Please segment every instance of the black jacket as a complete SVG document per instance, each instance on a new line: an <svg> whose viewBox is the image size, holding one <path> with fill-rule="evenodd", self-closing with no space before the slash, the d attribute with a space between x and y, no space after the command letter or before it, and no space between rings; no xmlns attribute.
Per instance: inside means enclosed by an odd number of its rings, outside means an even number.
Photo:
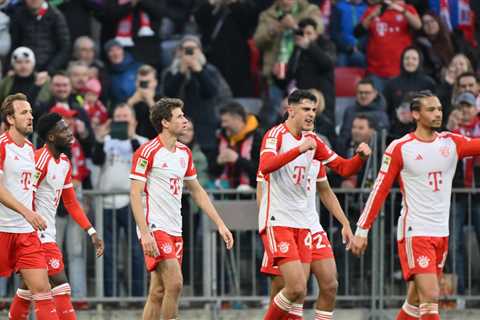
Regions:
<svg viewBox="0 0 480 320"><path fill-rule="evenodd" d="M324 95L326 107L325 112L328 117L333 120L335 101L334 68L335 66L335 47L332 41L320 36L315 43L310 44L308 48L304 49L300 47L296 47L289 61L287 69L287 76L289 80L295 80L296 86L301 89L307 89L314 88L320 90Z"/></svg>
<svg viewBox="0 0 480 320"><path fill-rule="evenodd" d="M70 55L70 34L63 14L55 7L49 6L47 11L43 17L39 19L25 6L20 6L11 20L11 27L12 49L22 46L29 47L34 52L36 60L36 71L46 71L50 74L65 67Z"/></svg>

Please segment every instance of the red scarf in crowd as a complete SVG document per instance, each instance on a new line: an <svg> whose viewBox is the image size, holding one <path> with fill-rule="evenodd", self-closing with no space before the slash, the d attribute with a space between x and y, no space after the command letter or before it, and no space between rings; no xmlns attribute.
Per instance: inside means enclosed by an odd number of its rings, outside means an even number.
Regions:
<svg viewBox="0 0 480 320"><path fill-rule="evenodd" d="M130 13L120 21L117 29L116 40L120 42L123 46L128 47L134 46L133 37L133 13ZM140 37L144 37L153 36L154 32L151 27L151 22L149 17L147 13L142 10L139 11L140 19L140 27L137 34ZM124 5L131 2L131 0L118 0L118 5Z"/></svg>

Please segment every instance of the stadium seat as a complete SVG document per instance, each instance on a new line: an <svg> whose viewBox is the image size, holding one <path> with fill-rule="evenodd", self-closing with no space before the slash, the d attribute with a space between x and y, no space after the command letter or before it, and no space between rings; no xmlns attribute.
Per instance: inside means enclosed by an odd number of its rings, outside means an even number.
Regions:
<svg viewBox="0 0 480 320"><path fill-rule="evenodd" d="M361 68L351 67L336 67L335 70L335 82L336 94L335 117L335 124L336 132L338 135L343 119L343 115L346 108L354 103L355 99L355 89L357 82L362 79L365 75L365 69Z"/></svg>

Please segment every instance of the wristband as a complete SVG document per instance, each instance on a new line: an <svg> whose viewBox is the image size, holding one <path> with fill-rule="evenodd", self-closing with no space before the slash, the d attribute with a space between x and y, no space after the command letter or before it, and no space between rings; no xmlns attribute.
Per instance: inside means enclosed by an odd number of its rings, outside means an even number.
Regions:
<svg viewBox="0 0 480 320"><path fill-rule="evenodd" d="M92 227L90 227L87 231L88 235L91 236L94 234L96 234L96 230Z"/></svg>
<svg viewBox="0 0 480 320"><path fill-rule="evenodd" d="M355 235L363 238L367 238L368 236L369 229L368 231L368 229L364 229L360 227L357 227L355 234Z"/></svg>

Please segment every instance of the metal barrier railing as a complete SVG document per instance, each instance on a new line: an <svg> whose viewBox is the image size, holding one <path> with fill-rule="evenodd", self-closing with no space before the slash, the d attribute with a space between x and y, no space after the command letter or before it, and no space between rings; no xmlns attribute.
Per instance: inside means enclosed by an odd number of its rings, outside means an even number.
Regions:
<svg viewBox="0 0 480 320"><path fill-rule="evenodd" d="M258 306L268 300L268 279L259 273L263 251L257 230L257 210L254 192L238 192L234 190L208 191L222 217L234 232L236 243L233 250L227 252L210 222L191 202L188 193L184 196L182 209L185 241L183 266L184 278L183 302L210 304L218 309L222 303L227 302L236 305ZM369 248L364 257L356 258L344 250L338 225L325 209L319 206L321 221L329 236L335 253L339 277L338 304L350 307L368 307L373 314L380 314L384 308L397 305L404 299L405 289L397 256L396 239L396 224L400 209L401 193L394 188L390 193L383 210L373 227L369 240ZM120 197L129 195L126 191L104 192L84 190L84 198L90 200L95 226L104 240L108 222L112 231L110 247L113 251L111 264L105 262L105 258L95 259L91 246L86 257L89 289L87 297L73 297L78 299L97 303L120 302L143 302L147 292L148 277L144 270L142 252L135 235L133 217L129 211L125 212L120 209L105 209L105 198L113 208ZM461 298L467 301L480 301L480 279L479 264L473 262L479 254L474 248L475 241L461 241L458 237L463 234L464 223L458 223L460 218L465 220L465 226L471 227L478 223L477 232L480 228L480 195L477 190L463 189L454 189L452 199L450 252L446 267L446 273L457 274L464 286L463 295L450 294L449 299ZM352 224L356 222L369 193L370 189L334 189ZM318 289L313 284L308 301L314 299ZM138 265L134 265L136 259L141 259L142 275L138 276ZM459 271L461 262L466 262L464 274ZM114 270L106 270L104 266L109 266Z"/></svg>

